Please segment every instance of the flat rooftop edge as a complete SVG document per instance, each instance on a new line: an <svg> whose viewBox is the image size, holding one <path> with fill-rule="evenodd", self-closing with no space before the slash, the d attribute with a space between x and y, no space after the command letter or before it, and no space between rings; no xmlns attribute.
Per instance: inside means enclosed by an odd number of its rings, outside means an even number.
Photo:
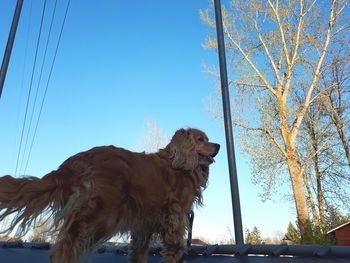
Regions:
<svg viewBox="0 0 350 263"><path fill-rule="evenodd" d="M337 246L315 245L266 245L268 244L260 245L250 245L192 245L187 253L190 255L202 255L206 256L217 255L228 255L241 256L258 255L275 257L284 256L292 256L323 257L350 258L350 246ZM0 248L23 248L41 250L50 250L51 244L47 243L25 242L0 242ZM95 253L114 253L123 255L128 253L128 245L123 245L103 244L95 249ZM150 255L159 255L162 246L150 246Z"/></svg>

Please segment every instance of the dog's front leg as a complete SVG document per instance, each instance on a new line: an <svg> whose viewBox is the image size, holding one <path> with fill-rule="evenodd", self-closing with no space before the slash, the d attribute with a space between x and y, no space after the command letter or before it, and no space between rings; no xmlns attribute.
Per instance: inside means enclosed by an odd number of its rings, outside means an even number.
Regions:
<svg viewBox="0 0 350 263"><path fill-rule="evenodd" d="M177 263L182 257L185 250L185 242L184 238L186 230L187 220L186 215L180 214L170 210L170 213L165 215L162 224L162 233L161 233L163 241L163 248L162 253L163 259L165 263Z"/></svg>

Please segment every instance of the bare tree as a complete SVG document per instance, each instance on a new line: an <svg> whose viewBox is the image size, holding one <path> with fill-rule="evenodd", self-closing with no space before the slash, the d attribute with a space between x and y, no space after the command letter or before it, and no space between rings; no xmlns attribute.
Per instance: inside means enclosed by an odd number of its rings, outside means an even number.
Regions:
<svg viewBox="0 0 350 263"><path fill-rule="evenodd" d="M29 239L32 242L55 242L57 238L57 234L53 233L51 228L52 222L51 224L52 219L43 219L45 218L38 220L30 234Z"/></svg>
<svg viewBox="0 0 350 263"><path fill-rule="evenodd" d="M305 189L305 171L307 167L307 161L315 152L308 156L302 156L298 144L301 127L310 106L317 101L328 87L321 90L317 89L323 67L327 60L327 54L337 36L348 28L348 22L343 15L348 2L342 0L320 1L305 0L267 1L256 0L248 1L239 0L230 2L230 8L223 11L224 26L229 60L234 73L230 83L238 88L234 94L239 100L249 102L235 118L234 124L242 129L245 149L259 170L255 171L268 177L264 182L269 190L279 176L275 171L287 170L294 200L302 242L307 243L311 242L311 219L308 208L307 193ZM202 19L215 31L215 26L210 9L201 12ZM217 48L216 42L210 34L205 45L210 48ZM247 108L252 108L253 114L247 114ZM295 103L296 93L301 103Z"/></svg>
<svg viewBox="0 0 350 263"><path fill-rule="evenodd" d="M146 130L144 138L144 147L147 153L148 152L154 152L161 148L164 148L170 140L169 135L163 131L162 130L154 120L150 118L146 122Z"/></svg>
<svg viewBox="0 0 350 263"><path fill-rule="evenodd" d="M347 164L350 169L350 145L348 136L350 124L350 101L349 103L350 95L350 61L349 42L347 45L343 45L342 49L337 49L335 54L332 59L330 67L326 68L322 75L322 80L321 85L324 87L332 87L326 90L325 99L323 100L323 104L326 110L327 114L330 118L332 123L336 129L342 148L343 148Z"/></svg>
<svg viewBox="0 0 350 263"><path fill-rule="evenodd" d="M349 42L342 39L337 39L328 53L327 61L323 66L321 70L321 79L316 88L319 93L319 98L310 105L303 122L301 126L300 141L302 142L304 150L304 156L310 156L311 162L306 162L307 168L304 175L305 187L307 191L309 206L313 216L313 223L325 234L327 231L325 202L335 208L339 209L350 202L348 195L348 190L350 186L349 151L349 142L346 135L349 131L350 110L349 97L349 87L350 61ZM302 104L301 100L298 98L295 103ZM313 198L313 193L316 198Z"/></svg>

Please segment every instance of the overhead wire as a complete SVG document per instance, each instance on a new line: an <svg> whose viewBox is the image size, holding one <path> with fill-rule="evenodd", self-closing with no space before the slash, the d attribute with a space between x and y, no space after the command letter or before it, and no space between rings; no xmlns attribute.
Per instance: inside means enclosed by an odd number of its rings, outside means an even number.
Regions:
<svg viewBox="0 0 350 263"><path fill-rule="evenodd" d="M30 1L29 17L28 17L26 25L27 25L26 30L26 41L24 53L24 59L22 67L21 80L21 84L20 93L17 105L17 109L20 109L20 105L22 101L24 91L25 73L28 61L29 38L30 30L32 22L32 13L33 1ZM18 110L16 121L16 139L19 135L19 129L21 116L21 112L22 111Z"/></svg>
<svg viewBox="0 0 350 263"><path fill-rule="evenodd" d="M42 100L35 128L30 147L29 153L26 164L25 168L25 172L26 170L29 162L32 149L35 139L43 108L50 82L52 74L56 59L59 47L61 42L63 30L65 25L68 12L70 5L71 0L68 0L67 6L66 7L65 12L58 39L55 51L50 70L45 89L44 95Z"/></svg>
<svg viewBox="0 0 350 263"><path fill-rule="evenodd" d="M36 46L36 50L34 60L29 90L28 92L26 106L24 119L22 127L20 142L19 149L18 151L16 165L14 174L16 177L18 168L21 151L23 139L26 123L29 105L31 94L34 75L39 47L42 30L42 27L45 13L46 5L46 0L45 0L42 11L41 18L39 33L37 42Z"/></svg>
<svg viewBox="0 0 350 263"><path fill-rule="evenodd" d="M37 101L39 90L39 86L40 88L43 72L44 67L46 60L48 47L49 45L51 34L53 22L55 17L57 4L57 0L55 0L55 2L52 14L51 19L49 30L44 53L43 58L43 62L42 62L40 71L39 78L36 90L34 101L32 108L31 115L29 123L29 126L25 142L25 144L20 167L20 171L22 170L23 160L24 162L25 154L27 149L28 141L31 129ZM26 169L25 168L24 171L24 175L26 171ZM30 151L29 150L28 156L30 155Z"/></svg>

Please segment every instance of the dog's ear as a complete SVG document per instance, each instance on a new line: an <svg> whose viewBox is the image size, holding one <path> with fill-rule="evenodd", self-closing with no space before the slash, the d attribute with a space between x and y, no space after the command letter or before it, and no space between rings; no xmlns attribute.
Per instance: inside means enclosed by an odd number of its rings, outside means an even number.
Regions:
<svg viewBox="0 0 350 263"><path fill-rule="evenodd" d="M195 143L192 137L190 130L180 129L174 135L171 140L171 141L167 147L171 154L173 168L179 169L190 170L194 170L198 164L198 155L196 151Z"/></svg>

